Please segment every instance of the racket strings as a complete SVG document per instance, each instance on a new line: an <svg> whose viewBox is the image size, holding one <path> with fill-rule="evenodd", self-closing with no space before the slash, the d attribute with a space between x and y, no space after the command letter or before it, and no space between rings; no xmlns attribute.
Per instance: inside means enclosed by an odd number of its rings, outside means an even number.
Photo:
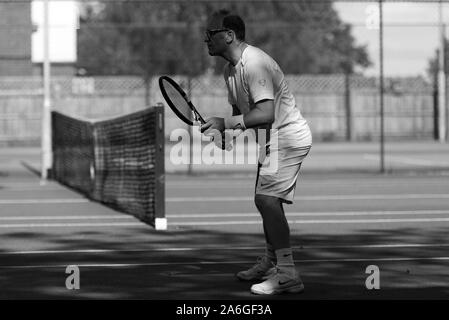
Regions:
<svg viewBox="0 0 449 320"><path fill-rule="evenodd" d="M179 91L168 82L164 81L164 88L168 97L176 108L184 117L193 122L194 121L198 121L196 114L192 110L187 102Z"/></svg>

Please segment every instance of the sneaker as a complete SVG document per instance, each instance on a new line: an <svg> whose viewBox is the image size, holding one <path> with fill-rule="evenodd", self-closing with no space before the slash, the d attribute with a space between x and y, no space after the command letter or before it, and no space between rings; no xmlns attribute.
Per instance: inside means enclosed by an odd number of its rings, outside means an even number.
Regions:
<svg viewBox="0 0 449 320"><path fill-rule="evenodd" d="M239 280L246 281L251 281L264 280L269 277L273 274L275 269L272 262L270 262L266 256L258 257L257 262L254 266L247 270L238 272L236 276Z"/></svg>
<svg viewBox="0 0 449 320"><path fill-rule="evenodd" d="M285 293L299 293L304 290L304 286L301 280L297 275L293 275L287 272L283 272L280 268L276 268L276 273L263 282L258 284L254 284L251 288L251 292L254 294L265 295L271 295Z"/></svg>
<svg viewBox="0 0 449 320"><path fill-rule="evenodd" d="M276 266L274 266L270 268L265 274L262 278L261 280L266 280L270 278L276 274L277 270Z"/></svg>

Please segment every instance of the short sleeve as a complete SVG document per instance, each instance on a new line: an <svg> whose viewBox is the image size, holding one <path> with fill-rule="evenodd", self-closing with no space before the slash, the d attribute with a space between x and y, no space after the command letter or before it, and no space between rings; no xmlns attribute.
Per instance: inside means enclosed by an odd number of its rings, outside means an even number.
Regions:
<svg viewBox="0 0 449 320"><path fill-rule="evenodd" d="M267 99L274 100L273 79L271 74L267 65L261 61L248 61L245 66L245 73L250 95L254 103Z"/></svg>

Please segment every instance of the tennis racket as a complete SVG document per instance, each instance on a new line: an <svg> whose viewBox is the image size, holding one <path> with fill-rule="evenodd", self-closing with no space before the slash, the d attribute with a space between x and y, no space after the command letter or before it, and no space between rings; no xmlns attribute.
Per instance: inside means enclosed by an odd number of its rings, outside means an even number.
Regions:
<svg viewBox="0 0 449 320"><path fill-rule="evenodd" d="M202 117L179 84L177 83L171 78L167 76L161 76L159 79L159 86L162 94L165 100L169 106L173 111L182 121L191 126L194 126L194 121L199 122L204 125L206 122L203 117ZM225 136L223 133L222 139L216 140L211 135L211 141L214 141L215 144L222 149L230 151L233 147L232 143L225 143Z"/></svg>
<svg viewBox="0 0 449 320"><path fill-rule="evenodd" d="M165 100L169 106L178 117L188 125L193 126L195 121L196 122L200 121L202 125L206 123L204 119L197 110L179 84L174 81L174 80L167 76L161 76L159 79L159 86L162 94Z"/></svg>

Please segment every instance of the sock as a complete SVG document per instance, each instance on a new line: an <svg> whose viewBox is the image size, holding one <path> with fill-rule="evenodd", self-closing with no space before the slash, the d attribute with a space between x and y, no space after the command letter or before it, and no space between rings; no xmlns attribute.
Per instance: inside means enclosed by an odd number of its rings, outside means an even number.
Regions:
<svg viewBox="0 0 449 320"><path fill-rule="evenodd" d="M266 243L266 245L265 256L266 256L268 261L276 263L276 255L274 249L272 245L268 243Z"/></svg>
<svg viewBox="0 0 449 320"><path fill-rule="evenodd" d="M289 273L295 274L295 267L293 258L292 249L290 248L283 248L281 249L275 250L275 252L277 259L277 265L280 269L285 271Z"/></svg>

